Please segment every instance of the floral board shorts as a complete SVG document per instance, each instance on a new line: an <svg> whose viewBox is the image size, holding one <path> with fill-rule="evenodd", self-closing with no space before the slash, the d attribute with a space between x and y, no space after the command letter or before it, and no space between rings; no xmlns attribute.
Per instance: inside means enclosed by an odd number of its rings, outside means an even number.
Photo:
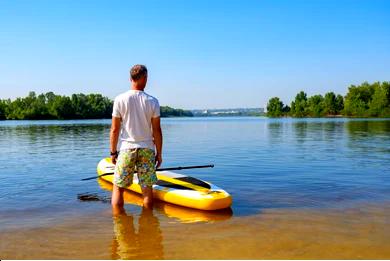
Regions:
<svg viewBox="0 0 390 261"><path fill-rule="evenodd" d="M136 170L139 182L139 183L143 188L151 186L157 182L157 177L155 171L155 154L153 150L148 148L134 148L136 149L121 150L118 157L115 167L114 178L114 184L119 187L124 188L130 186L133 182L133 175Z"/></svg>

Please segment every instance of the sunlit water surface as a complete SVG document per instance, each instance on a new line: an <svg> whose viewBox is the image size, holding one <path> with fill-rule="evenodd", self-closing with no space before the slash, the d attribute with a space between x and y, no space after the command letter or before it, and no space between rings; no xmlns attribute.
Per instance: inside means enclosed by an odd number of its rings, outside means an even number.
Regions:
<svg viewBox="0 0 390 261"><path fill-rule="evenodd" d="M390 154L390 119L276 119L244 118L196 118L162 119L164 138L164 167L213 163L216 168L184 171L180 172L217 184L233 195L233 209L213 213L194 211L158 202L153 212L143 211L140 206L140 197L127 192L126 215L112 219L109 203L111 185L95 181L79 181L83 178L96 175L96 166L99 160L109 154L109 120L74 121L0 121L0 258L169 258L360 258L390 258L389 250ZM95 194L100 201L79 201L79 194ZM321 252L319 246L337 250ZM151 245L155 251L148 249L143 245ZM23 243L23 250L17 247Z"/></svg>

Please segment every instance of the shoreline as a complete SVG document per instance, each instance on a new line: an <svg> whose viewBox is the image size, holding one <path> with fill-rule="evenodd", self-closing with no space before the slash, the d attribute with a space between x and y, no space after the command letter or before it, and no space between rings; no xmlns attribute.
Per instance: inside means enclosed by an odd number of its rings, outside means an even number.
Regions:
<svg viewBox="0 0 390 261"><path fill-rule="evenodd" d="M92 259L130 258L141 259L147 258L168 259L315 259L390 259L390 225L390 206L387 201L381 204L365 204L346 209L321 210L299 209L269 209L255 215L231 218L223 221L188 223L176 222L161 212L156 211L146 216L137 208L130 209L126 204L127 215L121 224L113 220L109 210L105 210L81 217L68 219L58 224L36 228L7 230L0 233L0 258L5 259ZM135 244L140 238L147 240L150 247L144 248ZM155 224L155 227L143 226L142 219L149 224ZM134 225L128 224L134 231L125 226L130 220ZM240 242L239 248L236 242Z"/></svg>
<svg viewBox="0 0 390 261"><path fill-rule="evenodd" d="M264 115L255 116L251 115L230 115L228 116L175 116L161 117L161 119L199 119L210 118L214 119L235 118L256 118L279 119L303 119L301 120L310 119L356 119L369 120L373 119L384 120L390 120L390 117L376 117L344 116L342 115L338 116L316 117L293 117L289 116L275 117L271 117ZM61 122L72 121L96 121L111 120L111 118L92 118L90 119L0 119L0 122L15 122L38 121L42 121L53 122L57 121Z"/></svg>

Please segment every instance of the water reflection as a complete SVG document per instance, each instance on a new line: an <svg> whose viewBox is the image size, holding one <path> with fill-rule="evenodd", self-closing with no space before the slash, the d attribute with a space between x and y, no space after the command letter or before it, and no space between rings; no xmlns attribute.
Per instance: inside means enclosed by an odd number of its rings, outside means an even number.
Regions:
<svg viewBox="0 0 390 261"><path fill-rule="evenodd" d="M323 131L324 139L327 141L336 141L340 140L344 138L345 127L345 123L343 122L327 122L325 123L324 124Z"/></svg>
<svg viewBox="0 0 390 261"><path fill-rule="evenodd" d="M19 152L21 148L30 154L35 154L42 153L46 154L51 153L55 154L59 152L67 151L82 151L85 147L85 143L90 143L86 146L93 146L96 144L100 145L104 142L105 146L107 142L109 133L109 125L99 125L37 125L17 126L13 128L8 126L0 126L0 145L4 145L5 149L8 150L7 153L12 152Z"/></svg>
<svg viewBox="0 0 390 261"><path fill-rule="evenodd" d="M347 146L352 150L361 152L363 156L370 157L370 158L374 156L377 158L383 157L389 160L390 158L390 121L385 121L377 120L375 121L350 121L346 123L346 127L348 135L348 141Z"/></svg>
<svg viewBox="0 0 390 261"><path fill-rule="evenodd" d="M299 121L292 124L296 140L299 143L304 143L311 140L332 142L339 139L343 138L343 134L345 131L345 122L335 121L311 122L299 122Z"/></svg>
<svg viewBox="0 0 390 261"><path fill-rule="evenodd" d="M375 121L348 121L346 124L350 138L355 139L361 137L365 137L369 135L383 135L383 137L385 137L389 138L390 130L390 121L383 121L377 120Z"/></svg>
<svg viewBox="0 0 390 261"><path fill-rule="evenodd" d="M143 208L138 220L138 232L136 232L133 214L127 214L124 209L121 213L113 217L113 224L114 238L112 244L112 259L164 259L164 252L162 242L163 239L158 218L154 216L152 209Z"/></svg>
<svg viewBox="0 0 390 261"><path fill-rule="evenodd" d="M266 130L269 138L269 142L273 144L276 144L282 142L283 137L283 133L287 127L281 121L277 121L275 122L271 122L266 125Z"/></svg>
<svg viewBox="0 0 390 261"><path fill-rule="evenodd" d="M299 143L304 143L307 139L307 129L308 125L307 122L297 122L293 124L296 140Z"/></svg>

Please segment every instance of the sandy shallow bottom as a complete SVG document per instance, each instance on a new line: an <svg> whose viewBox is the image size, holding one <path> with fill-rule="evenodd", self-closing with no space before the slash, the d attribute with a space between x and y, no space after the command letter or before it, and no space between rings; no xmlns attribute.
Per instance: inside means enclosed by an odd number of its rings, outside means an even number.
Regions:
<svg viewBox="0 0 390 261"><path fill-rule="evenodd" d="M351 259L390 259L390 204L368 205L342 210L334 209L311 210L299 209L267 210L256 215L243 217L219 216L207 216L175 209L158 208L151 211L143 210L139 207L126 205L126 215L113 218L107 203L107 210L79 218L73 218L55 225L0 231L0 259L7 259Z"/></svg>

